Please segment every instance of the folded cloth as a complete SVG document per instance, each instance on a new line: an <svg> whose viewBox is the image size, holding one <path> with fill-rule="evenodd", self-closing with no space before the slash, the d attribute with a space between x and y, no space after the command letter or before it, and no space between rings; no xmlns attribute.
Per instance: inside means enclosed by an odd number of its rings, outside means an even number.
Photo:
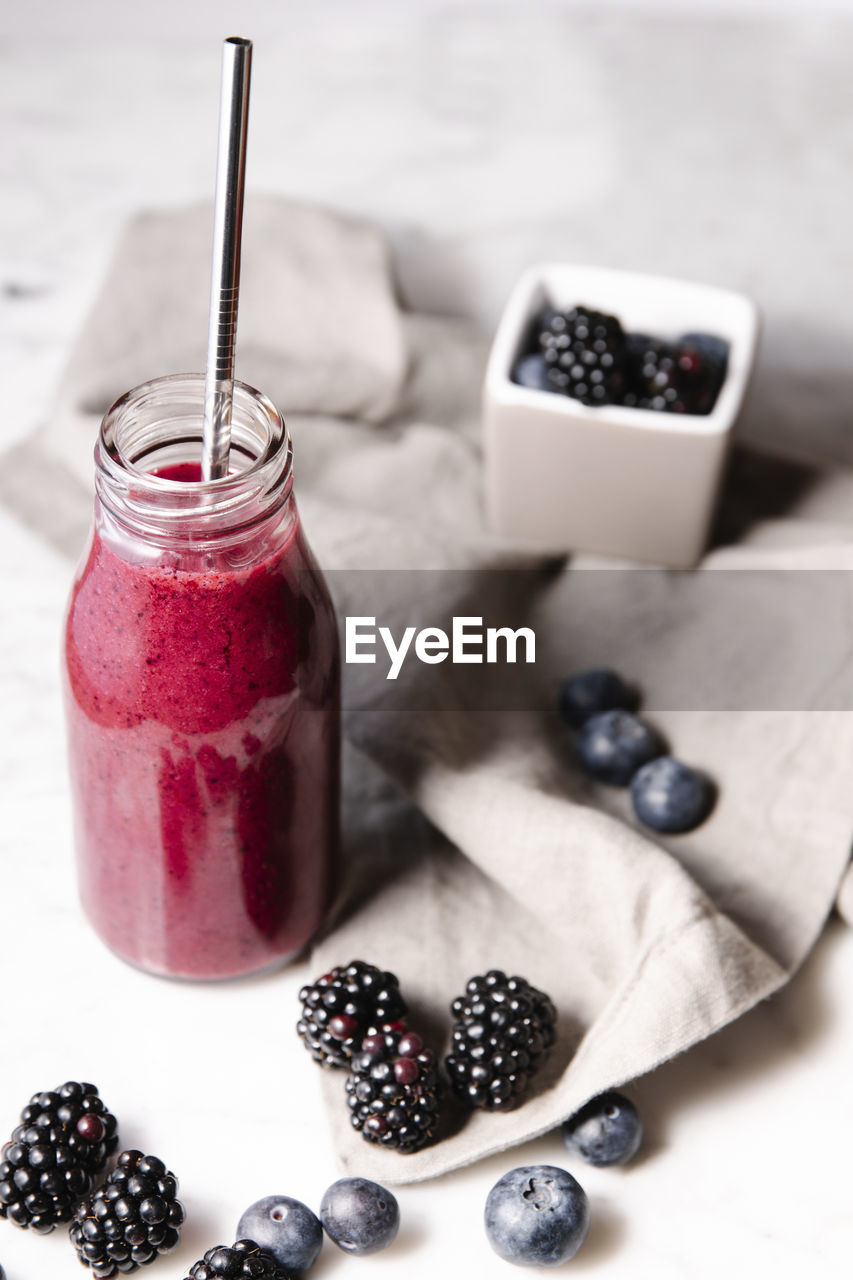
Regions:
<svg viewBox="0 0 853 1280"><path fill-rule="evenodd" d="M684 758L710 771L720 788L711 820L689 836L656 839L631 822L623 795L587 785L565 758L541 693L517 668L503 698L473 698L465 669L430 667L399 683L347 672L345 710L345 880L327 932L310 961L317 973L359 956L397 972L411 1008L411 1019L440 1050L449 1036L449 1001L472 975L494 967L523 975L552 996L560 1013L557 1044L528 1102L511 1114L462 1116L450 1103L441 1141L405 1159L369 1146L348 1126L341 1073L323 1076L343 1167L389 1182L427 1178L548 1131L595 1093L628 1082L707 1036L780 987L801 964L829 913L848 862L851 832L848 763L853 757L853 716L818 710L661 710L654 718ZM454 613L481 614L490 591L519 596L565 672L606 640L611 624L576 606L574 592L592 563L555 574L552 562L486 535L481 524L478 401L485 349L482 336L460 321L406 313L396 299L389 254L378 230L356 219L285 200L248 201L238 372L280 403L294 432L296 488L309 537L327 571L340 613L374 614L395 630L417 616L440 622ZM49 425L3 460L0 500L15 508L17 489L46 499L42 511L22 513L63 550L76 549L89 515L91 450L100 417L115 396L142 379L202 364L209 209L140 215L131 223L71 363ZM816 516L753 522L747 538L711 555L708 567L756 568L847 563L853 538L831 502L814 504L818 475L809 499ZM661 574L636 579L619 651L627 665L654 650L649 680L694 637L703 597L679 609L680 582ZM740 641L735 627L727 637L726 662L737 668ZM293 1071L311 1069L294 1041ZM850 488L835 475L826 486L843 497ZM846 883L842 904L853 910L853 885Z"/></svg>

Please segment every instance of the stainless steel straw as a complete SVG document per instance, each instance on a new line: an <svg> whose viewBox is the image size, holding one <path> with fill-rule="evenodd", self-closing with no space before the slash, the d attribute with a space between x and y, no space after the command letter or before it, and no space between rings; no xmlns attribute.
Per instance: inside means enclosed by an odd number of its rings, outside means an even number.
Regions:
<svg viewBox="0 0 853 1280"><path fill-rule="evenodd" d="M252 41L231 36L225 41L223 50L211 284L203 429L202 474L205 481L228 475L231 428L235 348L238 308L247 129L251 67Z"/></svg>

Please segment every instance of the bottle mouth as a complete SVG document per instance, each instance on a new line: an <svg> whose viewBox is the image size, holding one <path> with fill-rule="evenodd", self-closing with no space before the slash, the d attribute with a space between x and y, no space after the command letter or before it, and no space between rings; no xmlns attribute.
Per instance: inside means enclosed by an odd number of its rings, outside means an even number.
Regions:
<svg viewBox="0 0 853 1280"><path fill-rule="evenodd" d="M179 469L185 478L190 468L201 466L205 375L194 373L160 377L137 386L120 397L105 414L95 449L96 491L113 516L141 534L198 539L255 524L284 503L292 490L292 448L289 433L279 412L269 398L245 383L234 381L229 475L213 480L173 478L157 473Z"/></svg>

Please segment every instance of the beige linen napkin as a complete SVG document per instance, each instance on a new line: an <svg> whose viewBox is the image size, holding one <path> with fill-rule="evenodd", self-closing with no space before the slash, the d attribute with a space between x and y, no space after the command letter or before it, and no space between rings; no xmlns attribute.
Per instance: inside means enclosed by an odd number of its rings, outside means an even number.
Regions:
<svg viewBox="0 0 853 1280"><path fill-rule="evenodd" d="M623 628L576 601L592 565L558 575L540 558L485 536L481 523L478 403L484 352L483 338L460 322L404 312L397 303L387 249L378 231L356 219L282 200L249 201L238 372L276 399L294 434L296 489L309 538L328 571L340 613L374 614L395 629L420 616L438 624L455 612L478 614L496 588L520 597L551 652L549 671L525 688L522 672L503 689L504 671L488 676L488 697L451 668L427 668L396 684L358 668L346 680L345 879L329 931L310 960L312 971L363 957L398 973L417 1024L440 1050L449 1033L448 1004L470 975L495 966L524 975L554 998L560 1016L558 1044L531 1100L513 1114L464 1117L448 1103L445 1134L438 1144L405 1159L367 1146L348 1126L341 1074L325 1075L330 1117L344 1166L389 1182L426 1178L547 1131L593 1094L631 1080L702 1039L777 989L803 961L831 908L848 860L853 812L848 777L853 751L853 716L794 702L799 708L667 704L657 685L704 621L702 595L683 608L689 578L631 575ZM127 231L44 431L6 457L0 473L0 500L14 508L18 489L46 497L42 511L20 512L67 552L78 549L89 514L91 451L100 416L115 396L144 378L201 366L210 212L196 209L138 216ZM710 821L689 836L657 840L632 824L624 795L583 783L552 713L551 677L579 666L591 652L617 655L630 675L642 671L656 721L684 758L707 769L719 782L720 799ZM752 523L749 541L716 553L709 565L740 569L797 566L846 565L853 538L830 500L789 520ZM756 659L730 627L725 659L733 671ZM315 1070L295 1040L287 1073ZM850 485L833 476L825 488L847 494Z"/></svg>

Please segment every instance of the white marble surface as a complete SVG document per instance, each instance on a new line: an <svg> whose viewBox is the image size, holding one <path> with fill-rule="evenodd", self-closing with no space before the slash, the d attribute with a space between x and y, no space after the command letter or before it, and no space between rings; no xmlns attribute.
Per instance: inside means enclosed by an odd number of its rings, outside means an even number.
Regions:
<svg viewBox="0 0 853 1280"><path fill-rule="evenodd" d="M653 180L625 154L627 98L600 98L619 66L618 37L591 38L589 8L573 5L329 3L245 4L239 24L258 41L250 179L255 186L334 200L383 218L404 255L404 287L421 300L492 319L520 266L602 243L586 221L594 203L611 202L610 261L684 274L697 259L705 274L757 292L769 313L765 367L795 366L788 399L845 364L849 332L826 344L827 314L842 325L847 314L846 221L823 197L846 188L848 136L805 128L796 111L806 100L824 123L839 105L840 60L826 14L850 5L810 5L809 28L752 19L728 29L694 5L724 99L691 85L683 63L665 63L669 86L637 103L641 125L657 127L686 100L711 176L681 187L690 131L678 130L673 160L655 160ZM296 993L306 969L230 987L199 988L156 982L125 968L102 949L81 920L74 889L58 678L58 633L70 566L0 511L3 566L0 666L4 995L0 1020L0 1130L8 1128L30 1092L72 1077L95 1079L122 1120L123 1141L163 1155L180 1176L190 1218L182 1251L151 1273L177 1280L204 1249L231 1236L244 1204L274 1190L316 1205L336 1173L316 1082L292 1035ZM627 1171L589 1170L567 1157L557 1135L431 1184L400 1190L404 1227L393 1251L359 1263L326 1248L314 1275L519 1275L489 1252L479 1221L492 1182L515 1163L565 1163L592 1196L593 1231L570 1273L663 1280L674 1277L848 1275L853 1223L846 1159L853 1119L849 1074L853 1037L853 933L834 922L790 989L705 1045L634 1087L649 1132L644 1156ZM126 213L144 203L177 203L207 194L211 181L218 47L235 16L224 3L127 8L87 0L70 7L38 1L5 16L0 62L4 192L0 210L2 446L36 427ZM82 1275L64 1237L36 1238L0 1223L0 1258L10 1280ZM817 451L851 454L840 427L848 386L842 376L829 428L791 411L781 420L785 433L812 432ZM636 26L638 59L684 46L684 7ZM564 163L568 107L590 99L605 103L593 155L582 128L571 135L570 164ZM619 28L623 19L601 4L595 22ZM769 238L769 192L780 223ZM716 235L715 267L703 244ZM799 250L795 291L789 259Z"/></svg>

